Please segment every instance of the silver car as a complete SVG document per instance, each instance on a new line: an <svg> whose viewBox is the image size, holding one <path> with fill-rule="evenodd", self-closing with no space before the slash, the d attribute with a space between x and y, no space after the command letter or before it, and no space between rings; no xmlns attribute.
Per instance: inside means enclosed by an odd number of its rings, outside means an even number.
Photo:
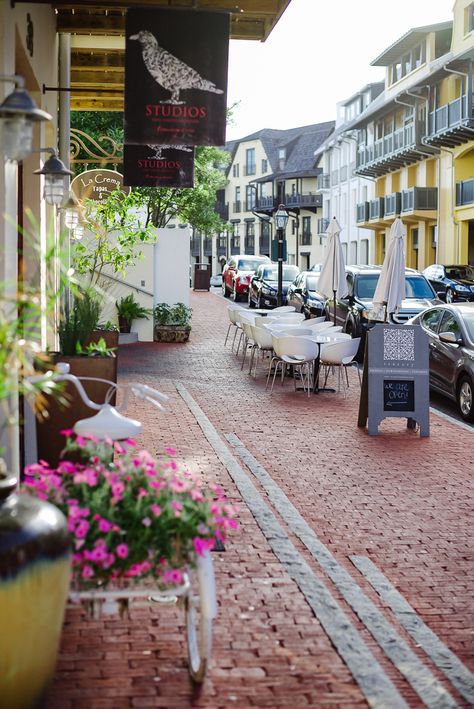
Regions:
<svg viewBox="0 0 474 709"><path fill-rule="evenodd" d="M428 309L408 320L407 324L417 324L421 326L428 336L429 344L429 375L431 388L457 402L461 416L465 420L470 422L474 421L474 303L459 303L438 305Z"/></svg>

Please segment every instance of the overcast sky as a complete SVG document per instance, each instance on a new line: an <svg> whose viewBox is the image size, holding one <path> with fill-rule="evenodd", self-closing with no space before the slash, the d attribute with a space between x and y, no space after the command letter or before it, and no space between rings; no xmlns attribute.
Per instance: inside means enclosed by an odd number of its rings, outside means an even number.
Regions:
<svg viewBox="0 0 474 709"><path fill-rule="evenodd" d="M231 40L229 58L228 104L240 102L234 113L234 124L227 127L227 140L243 137L262 128L286 129L335 119L336 103L349 97L366 84L384 79L384 67L370 67L371 62L384 50L412 28L452 20L453 0L349 0L292 0L266 42Z"/></svg>

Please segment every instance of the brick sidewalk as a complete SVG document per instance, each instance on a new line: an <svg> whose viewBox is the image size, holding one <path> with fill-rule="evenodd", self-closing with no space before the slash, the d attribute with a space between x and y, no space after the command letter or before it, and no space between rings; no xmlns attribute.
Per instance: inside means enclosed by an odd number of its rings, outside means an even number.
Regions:
<svg viewBox="0 0 474 709"><path fill-rule="evenodd" d="M404 428L405 419L385 419L376 438L357 428L359 389L354 371L348 398L333 392L310 397L294 393L292 380L266 393L263 366L254 380L223 344L228 324L225 301L213 293L192 293L193 330L188 344L145 343L121 347L119 358L119 380L139 380L170 394L166 415L133 403L129 413L144 422L143 444L154 454L170 443L177 448L178 457L206 480L218 481L240 506L240 527L221 552L213 555L218 587L219 613L214 632L213 664L200 692L192 688L187 671L183 615L177 610L143 604L131 607L131 619L88 620L79 608L68 608L56 676L47 705L47 709L147 707L270 708L387 706L471 706L474 695L473 591L472 516L473 503L472 433L431 414L431 436L425 439ZM403 597L380 598L388 581ZM385 575L377 593L369 582L370 573ZM414 637L401 624L406 617L420 634ZM404 604L408 602L419 617L417 626ZM373 658L365 661L361 648Z"/></svg>

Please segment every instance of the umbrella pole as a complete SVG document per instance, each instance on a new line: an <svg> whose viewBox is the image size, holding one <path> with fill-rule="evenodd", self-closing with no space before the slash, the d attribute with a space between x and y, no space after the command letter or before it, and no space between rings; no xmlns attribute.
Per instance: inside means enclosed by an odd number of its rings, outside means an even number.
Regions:
<svg viewBox="0 0 474 709"><path fill-rule="evenodd" d="M336 326L336 290L333 291L334 297L333 296L334 313L334 326Z"/></svg>

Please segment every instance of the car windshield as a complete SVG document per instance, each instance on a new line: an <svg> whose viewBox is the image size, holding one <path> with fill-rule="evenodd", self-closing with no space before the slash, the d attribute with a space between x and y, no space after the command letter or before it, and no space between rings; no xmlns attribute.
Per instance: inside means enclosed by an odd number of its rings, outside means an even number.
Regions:
<svg viewBox="0 0 474 709"><path fill-rule="evenodd" d="M282 281L293 281L299 273L298 267L294 266L284 266L282 273ZM263 279L267 281L272 281L276 282L278 279L278 268L274 267L264 269Z"/></svg>
<svg viewBox="0 0 474 709"><path fill-rule="evenodd" d="M405 294L407 298L415 298L432 299L434 296L431 287L425 278L418 276L406 276L405 283Z"/></svg>
<svg viewBox="0 0 474 709"><path fill-rule="evenodd" d="M378 279L378 274L363 274L365 275L360 275L356 282L355 289L355 295L361 299L372 300L374 295Z"/></svg>
<svg viewBox="0 0 474 709"><path fill-rule="evenodd" d="M449 278L468 280L474 281L474 269L469 266L446 266L446 276Z"/></svg>
<svg viewBox="0 0 474 709"><path fill-rule="evenodd" d="M249 271L247 272L255 271L260 264L262 264L260 260L245 259L241 259L238 263L238 270L243 271Z"/></svg>

